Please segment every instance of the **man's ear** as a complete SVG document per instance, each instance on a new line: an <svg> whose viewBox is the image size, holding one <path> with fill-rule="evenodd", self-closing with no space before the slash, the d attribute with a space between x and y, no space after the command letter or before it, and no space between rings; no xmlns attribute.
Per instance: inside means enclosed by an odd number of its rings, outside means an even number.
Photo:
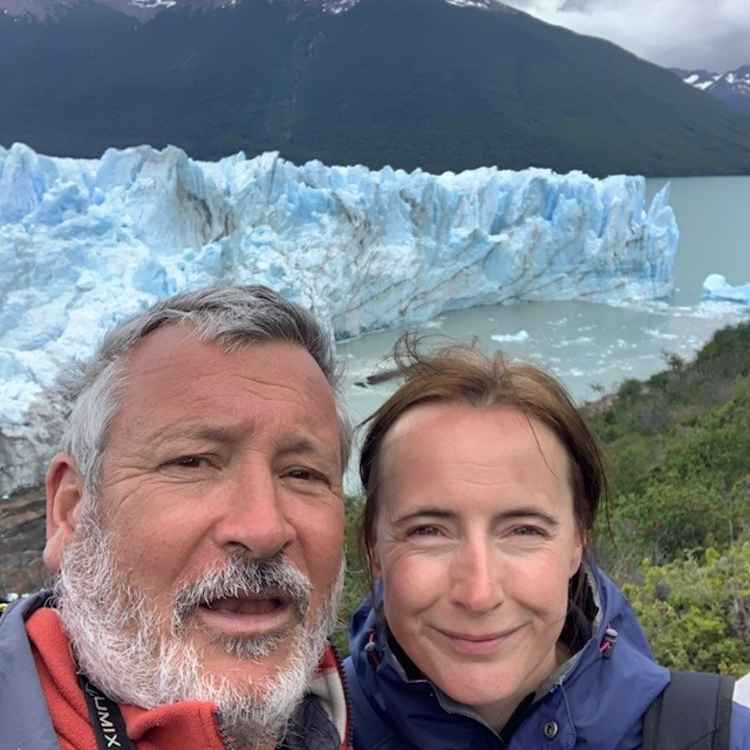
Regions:
<svg viewBox="0 0 750 750"><path fill-rule="evenodd" d="M64 452L55 456L50 463L46 477L46 543L43 555L44 564L53 572L57 572L60 568L64 546L75 529L81 500L83 496L83 482L73 458Z"/></svg>

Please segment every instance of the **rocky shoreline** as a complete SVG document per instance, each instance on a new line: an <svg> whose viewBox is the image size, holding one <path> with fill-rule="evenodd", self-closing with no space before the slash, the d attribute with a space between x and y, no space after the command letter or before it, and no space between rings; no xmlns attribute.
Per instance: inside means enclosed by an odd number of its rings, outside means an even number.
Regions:
<svg viewBox="0 0 750 750"><path fill-rule="evenodd" d="M45 541L45 494L43 486L16 491L6 499L0 500L0 594L33 592L43 586L49 577L49 573L45 568L42 561L42 553Z"/></svg>

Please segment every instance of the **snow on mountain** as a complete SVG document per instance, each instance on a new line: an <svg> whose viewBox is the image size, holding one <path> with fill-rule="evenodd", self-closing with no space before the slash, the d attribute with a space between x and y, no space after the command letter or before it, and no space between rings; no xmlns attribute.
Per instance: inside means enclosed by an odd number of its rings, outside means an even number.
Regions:
<svg viewBox="0 0 750 750"><path fill-rule="evenodd" d="M211 8L234 6L240 0L92 0L96 4L103 5L142 21L148 21L161 11L177 6L196 8ZM82 0L0 0L0 12L17 18L29 17L41 20L58 15L60 11L78 4ZM317 7L325 14L336 15L350 10L359 4L360 0L268 0L268 2L286 2L292 7L308 6ZM452 5L477 8L487 10L505 10L516 12L499 0L443 0Z"/></svg>
<svg viewBox="0 0 750 750"><path fill-rule="evenodd" d="M702 91L706 90L715 84L722 74L716 73L712 73L703 69L690 71L686 70L674 69L673 71L687 84Z"/></svg>
<svg viewBox="0 0 750 750"><path fill-rule="evenodd" d="M496 10L500 9L510 12L517 12L517 11L499 0L444 0L449 4L460 7L466 7L477 8L487 10Z"/></svg>
<svg viewBox="0 0 750 750"><path fill-rule="evenodd" d="M687 84L695 88L708 93L724 101L735 109L742 111L750 111L750 65L744 65L734 70L723 73L715 73L701 69L695 70L673 69L676 74Z"/></svg>
<svg viewBox="0 0 750 750"><path fill-rule="evenodd" d="M234 5L238 0L93 0L92 5L103 6L136 19L141 22L149 21L160 12L177 6L208 9ZM85 0L0 0L0 12L9 16L18 21L29 19L40 21L59 17L67 10L85 4Z"/></svg>
<svg viewBox="0 0 750 750"><path fill-rule="evenodd" d="M670 294L678 232L665 187L646 208L644 178L617 176L598 181L576 171L564 176L540 169L515 172L486 168L436 177L418 170L410 174L387 167L375 173L363 167L327 167L316 160L298 167L270 152L249 160L241 153L214 163L193 162L179 148L108 150L100 160L50 159L18 143L0 155L0 492L36 481L60 417L59 405L45 393L68 357L88 354L112 322L178 290L225 282L266 284L313 310L341 338L375 329L425 321L443 311L490 303L574 299L602 301L657 298Z"/></svg>
<svg viewBox="0 0 750 750"><path fill-rule="evenodd" d="M706 91L717 85L725 84L734 87L746 95L750 94L750 66L742 66L736 70L723 73L711 73L705 70L689 71L682 71L681 77L685 83L701 90Z"/></svg>

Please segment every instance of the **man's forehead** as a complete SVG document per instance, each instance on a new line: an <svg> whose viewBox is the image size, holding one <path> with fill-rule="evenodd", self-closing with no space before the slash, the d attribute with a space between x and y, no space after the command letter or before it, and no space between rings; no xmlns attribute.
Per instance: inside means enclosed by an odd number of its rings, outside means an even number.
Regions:
<svg viewBox="0 0 750 750"><path fill-rule="evenodd" d="M126 365L120 415L138 421L140 425L157 435L163 430L180 430L182 420L195 419L201 429L216 427L248 431L247 421L259 410L266 420L274 420L274 406L288 417L291 408L296 422L318 432L326 433L337 419L333 390L319 366L307 350L298 344L281 341L258 342L228 349L213 342L200 341L193 327L180 324L167 326L152 333L134 349ZM116 417L115 423L125 421Z"/></svg>
<svg viewBox="0 0 750 750"><path fill-rule="evenodd" d="M306 348L299 343L282 340L254 341L249 339L245 342L235 339L203 339L194 324L181 322L165 325L149 334L133 348L126 362L126 372L129 379L140 376L169 376L178 377L185 374L185 367L194 370L206 370L219 376L227 363L241 361L244 373L251 379L256 373L258 382L282 386L288 381L301 381L320 386L333 393L331 386L319 365ZM297 365L292 369L288 367L290 357ZM279 362L279 353L284 353L284 362Z"/></svg>

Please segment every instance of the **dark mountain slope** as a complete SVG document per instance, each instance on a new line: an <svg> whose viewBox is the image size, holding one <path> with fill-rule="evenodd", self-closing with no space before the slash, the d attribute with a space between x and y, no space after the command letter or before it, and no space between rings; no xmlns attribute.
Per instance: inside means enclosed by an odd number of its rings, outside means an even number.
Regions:
<svg viewBox="0 0 750 750"><path fill-rule="evenodd" d="M81 3L41 22L0 16L0 99L8 109L0 118L0 144L23 140L42 152L96 157L108 146L176 143L198 158L215 159L243 148L250 154L276 148L295 162L317 157L328 163L359 163L443 171L493 164L515 169L537 164L563 171L578 168L593 174L636 172L652 175L750 173L750 122L680 82L674 75L601 40L581 36L500 6L495 10L456 7L441 0L363 0L349 11L331 15L296 0L245 0L234 6L211 10L171 8L144 24L97 4Z"/></svg>

